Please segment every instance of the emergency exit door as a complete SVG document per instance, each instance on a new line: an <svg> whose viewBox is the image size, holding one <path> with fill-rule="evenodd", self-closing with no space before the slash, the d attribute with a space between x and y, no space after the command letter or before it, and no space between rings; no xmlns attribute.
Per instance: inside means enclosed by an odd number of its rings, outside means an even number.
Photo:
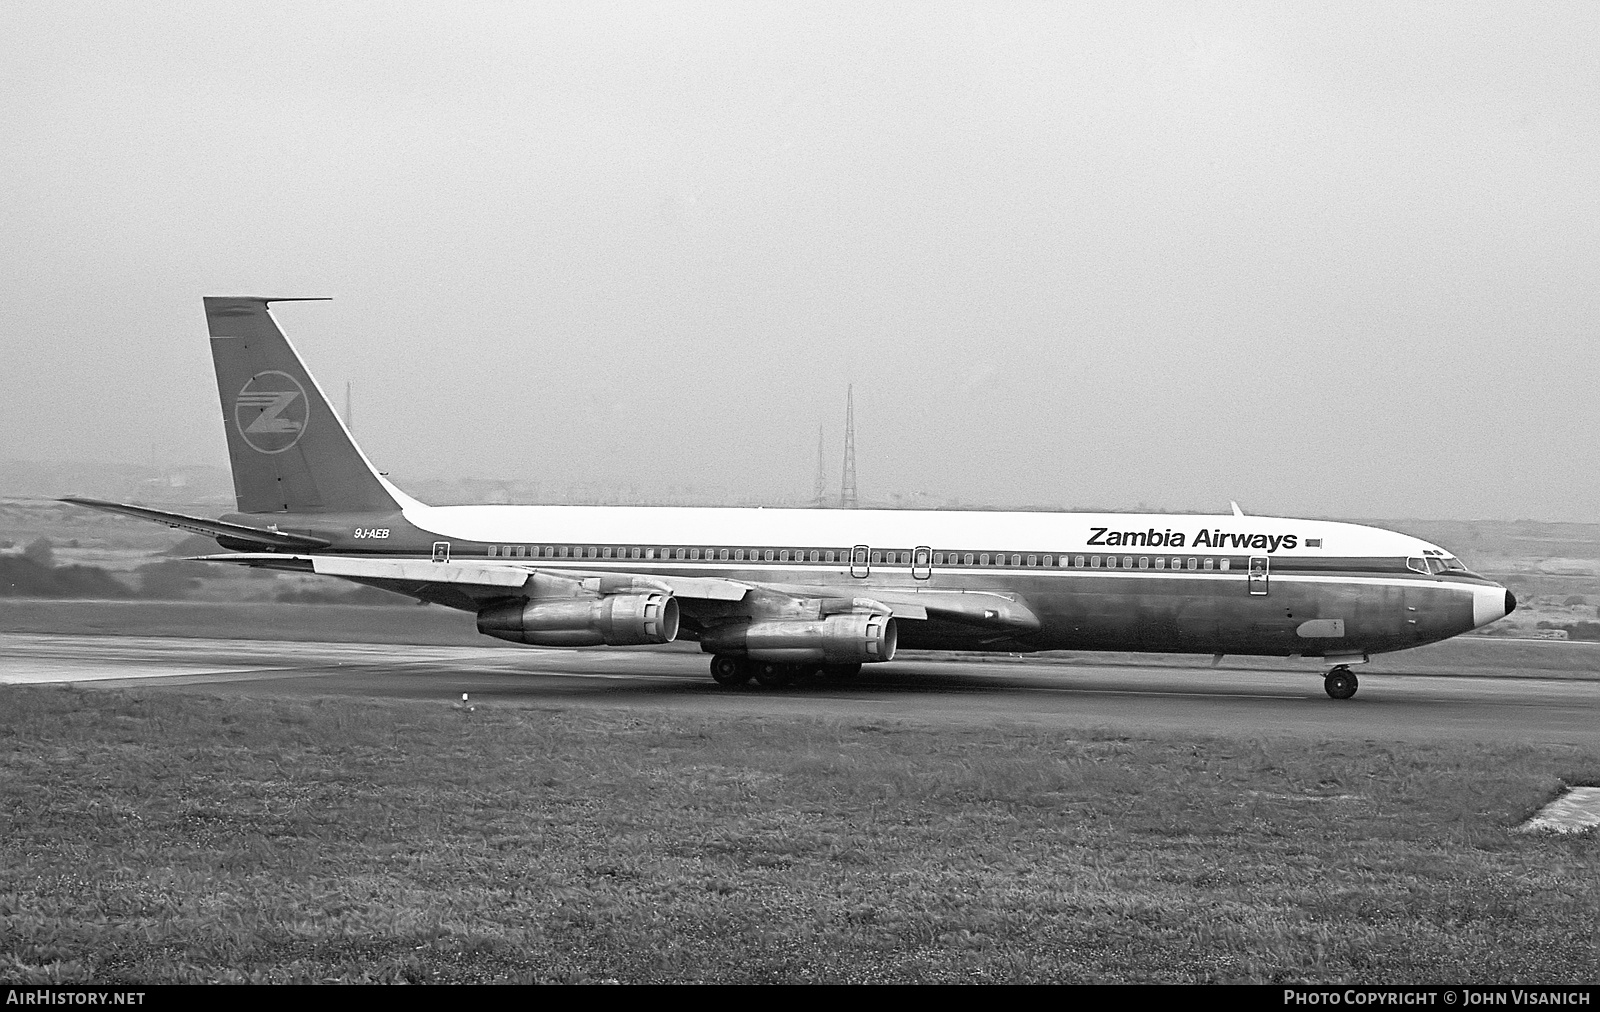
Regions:
<svg viewBox="0 0 1600 1012"><path fill-rule="evenodd" d="M1269 586L1269 558L1265 556L1258 556L1249 558L1248 577L1249 594L1263 596L1268 594Z"/></svg>

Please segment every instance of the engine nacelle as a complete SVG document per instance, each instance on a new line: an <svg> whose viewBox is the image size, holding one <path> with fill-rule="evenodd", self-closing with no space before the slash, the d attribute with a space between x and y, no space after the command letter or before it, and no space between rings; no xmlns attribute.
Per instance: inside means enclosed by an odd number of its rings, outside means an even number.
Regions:
<svg viewBox="0 0 1600 1012"><path fill-rule="evenodd" d="M842 664L891 661L897 645L897 631L893 616L882 614L850 613L833 615L817 620L771 620L711 629L701 635L701 648L707 652L747 656L752 659L772 662Z"/></svg>
<svg viewBox="0 0 1600 1012"><path fill-rule="evenodd" d="M477 626L480 633L517 643L546 646L638 645L672 643L679 630L679 606L674 598L664 593L636 594L617 594L604 597L515 602L492 606L479 613Z"/></svg>

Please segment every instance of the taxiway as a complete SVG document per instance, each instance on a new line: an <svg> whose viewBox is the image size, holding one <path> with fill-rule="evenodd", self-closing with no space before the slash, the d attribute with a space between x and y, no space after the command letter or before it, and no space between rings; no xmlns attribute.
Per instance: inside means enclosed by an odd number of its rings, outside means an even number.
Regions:
<svg viewBox="0 0 1600 1012"><path fill-rule="evenodd" d="M479 706L590 706L687 707L734 716L773 714L974 725L1004 721L1047 726L1230 735L1255 734L1304 736L1309 739L1420 740L1442 737L1581 744L1600 742L1600 680L1527 677L1453 677L1363 673L1361 691L1353 700L1331 701L1323 692L1319 670L1276 671L1098 664L1038 657L1019 662L912 658L868 668L847 683L812 683L781 690L718 687L708 678L705 655L685 651L571 650L138 637L82 637L42 634L0 634L0 684L82 683L102 687L280 696L334 696L455 702L465 693Z"/></svg>

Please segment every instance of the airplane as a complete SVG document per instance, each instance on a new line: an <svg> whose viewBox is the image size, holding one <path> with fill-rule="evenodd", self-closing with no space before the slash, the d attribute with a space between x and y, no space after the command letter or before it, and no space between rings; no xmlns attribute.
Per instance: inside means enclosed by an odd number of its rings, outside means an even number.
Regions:
<svg viewBox="0 0 1600 1012"><path fill-rule="evenodd" d="M1236 507L1222 515L964 511L512 505L428 506L402 492L370 463L270 313L270 297L206 297L204 302L238 509L215 520L78 496L62 500L212 537L226 553L196 560L335 577L471 613L481 634L515 643L551 647L618 646L698 641L717 684L784 686L806 677L848 678L907 649L1020 653L1052 650L1160 652L1320 659L1327 696L1348 700L1360 684L1351 667L1377 654L1437 642L1511 614L1516 597L1437 545L1393 531L1341 522L1246 515Z"/></svg>

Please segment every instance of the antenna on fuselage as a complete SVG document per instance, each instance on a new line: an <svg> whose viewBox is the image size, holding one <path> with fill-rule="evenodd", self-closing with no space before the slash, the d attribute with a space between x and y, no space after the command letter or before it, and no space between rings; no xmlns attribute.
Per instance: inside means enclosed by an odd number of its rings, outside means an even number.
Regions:
<svg viewBox="0 0 1600 1012"><path fill-rule="evenodd" d="M1237 517L1242 517L1246 515L1243 512L1236 501L1230 501L1230 505L1232 510L1232 514Z"/></svg>

